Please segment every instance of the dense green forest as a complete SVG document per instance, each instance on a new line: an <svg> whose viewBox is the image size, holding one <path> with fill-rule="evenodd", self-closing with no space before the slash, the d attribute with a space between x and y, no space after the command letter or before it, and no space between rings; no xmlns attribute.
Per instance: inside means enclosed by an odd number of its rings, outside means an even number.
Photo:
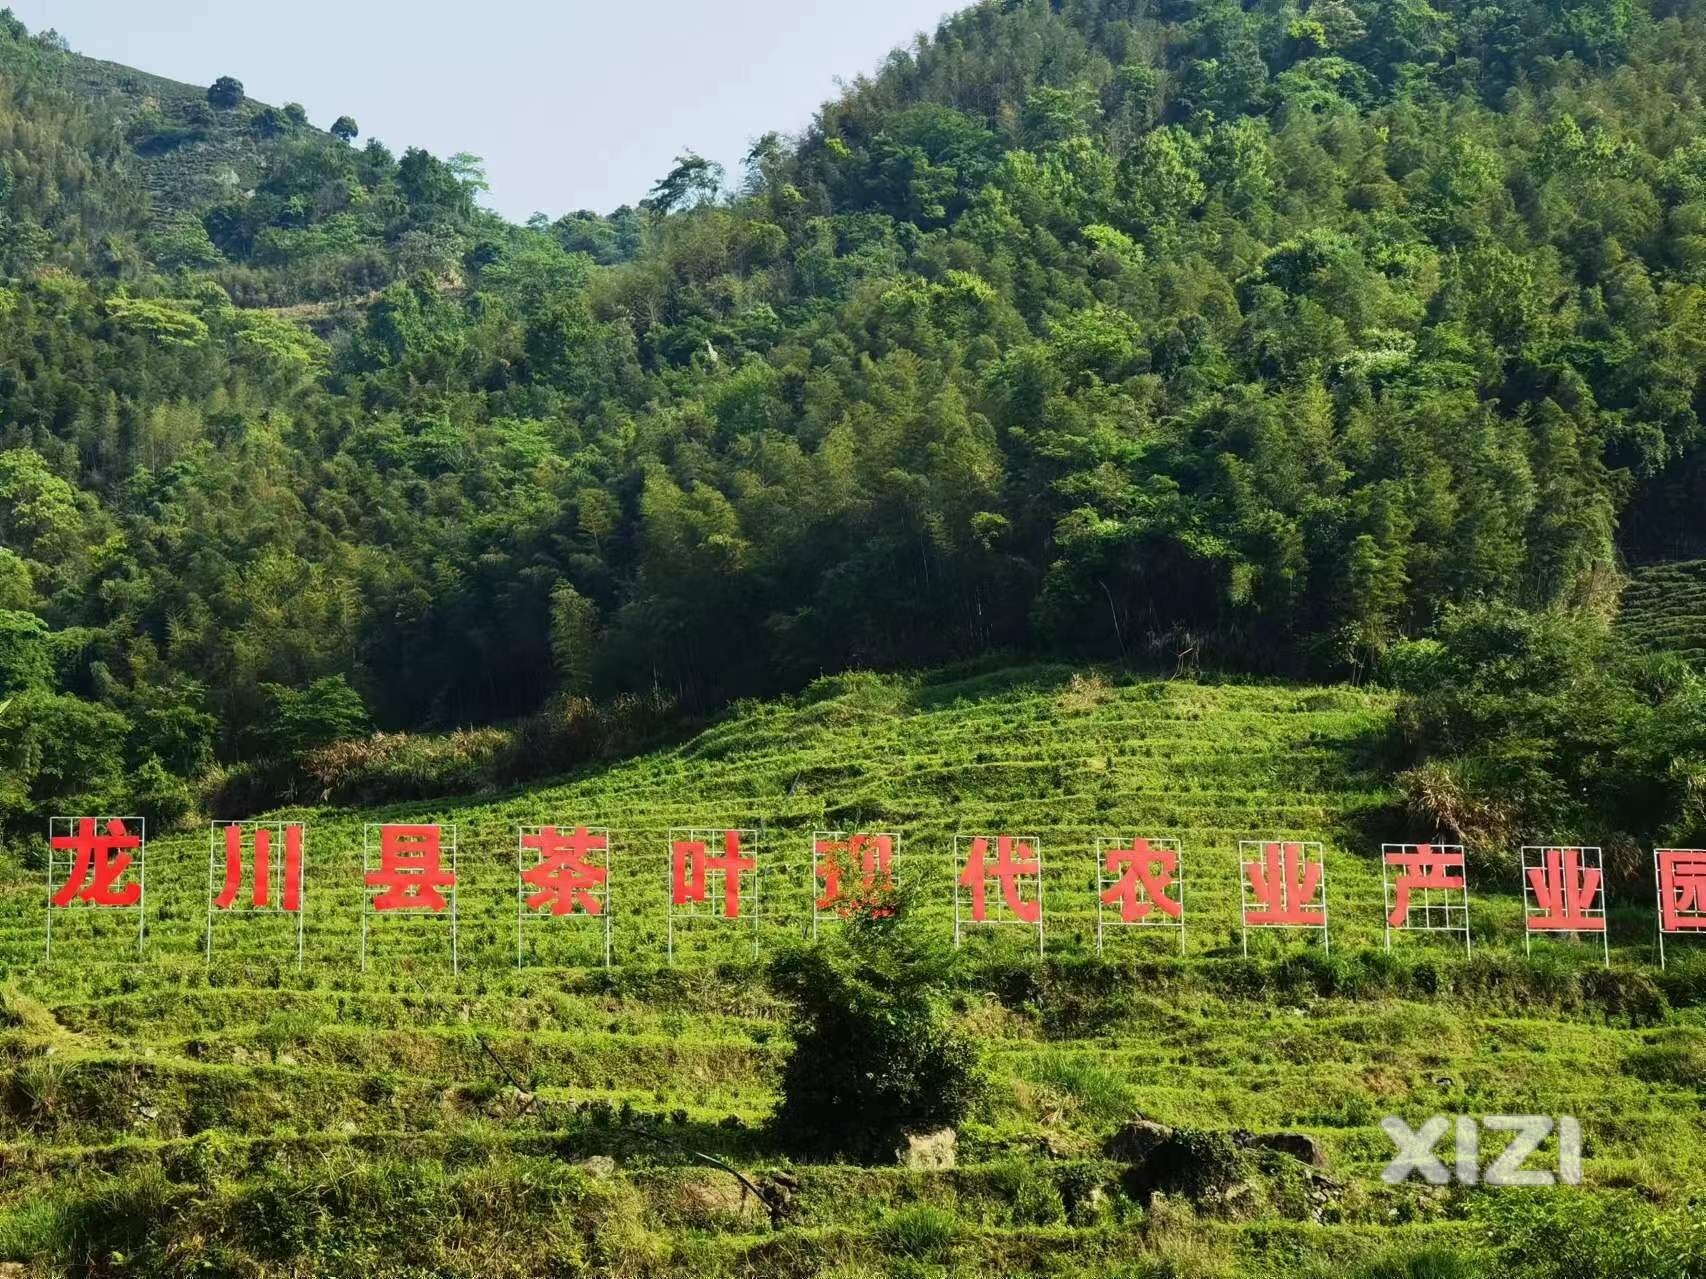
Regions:
<svg viewBox="0 0 1706 1279"><path fill-rule="evenodd" d="M6 15L0 35L0 455L0 822L15 823L97 798L169 818L189 811L195 780L234 775L367 730L476 726L631 693L693 710L798 687L824 671L943 663L996 650L1335 677L1364 677L1464 605L1612 614L1623 564L1706 553L1699 405L1706 319L1706 11L1690 1L1289 1L989 0L855 82L796 138L761 137L735 176L689 154L632 208L510 225L482 208L478 161L389 149L346 118L322 132L296 107L266 108L229 83L194 91L83 59ZM1444 751L1478 720L1418 715Z"/></svg>

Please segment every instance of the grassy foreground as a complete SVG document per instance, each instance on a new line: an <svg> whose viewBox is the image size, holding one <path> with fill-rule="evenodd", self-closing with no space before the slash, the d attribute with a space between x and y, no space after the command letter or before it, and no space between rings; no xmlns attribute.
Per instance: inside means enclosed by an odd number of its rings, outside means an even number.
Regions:
<svg viewBox="0 0 1706 1279"><path fill-rule="evenodd" d="M305 966L279 920L221 920L212 965L204 959L207 835L151 841L147 962L129 962L121 922L85 920L56 928L53 964L41 965L42 881L19 855L6 860L0 952L8 967L0 1119L0 1254L40 1274L624 1275L1413 1274L1686 1274L1706 1184L1706 963L1680 948L1665 975L1650 969L1651 890L1614 892L1612 972L1586 947L1522 955L1519 897L1484 863L1475 893L1475 958L1421 944L1382 954L1379 839L1398 837L1380 754L1392 710L1383 695L1344 689L1106 681L1053 667L966 678L825 680L799 701L745 706L689 742L543 789L369 813L306 811L310 873ZM767 857L760 949L802 938L810 924L808 836L817 826L900 830L899 874L924 894L933 925L950 930L953 833L1001 829L1040 835L1047 865L1048 956L1037 960L1016 930L988 930L965 948L963 1018L980 1039L994 1088L948 1170L788 1166L765 1131L786 1031L752 957L753 932L695 926L664 966L664 841L672 825L761 826ZM1573 1113L1586 1133L1584 1187L1532 1192L1383 1185L1385 1114L1419 1125L1433 1113ZM616 970L603 972L594 929L530 928L527 968L515 965L515 824L604 823L616 838ZM358 973L362 823L400 817L458 824L462 972L453 978L442 927L389 920L372 935L369 974ZM1230 1194L1141 1196L1106 1141L1137 1115L1194 1130L1304 1131L1326 1152L1321 1174L1278 1155L1253 1166ZM1237 955L1237 840L1276 836L1322 840L1328 855L1334 955L1264 939L1247 961ZM1175 834L1186 850L1187 954L1160 935L1121 936L1096 960L1092 840L1099 834ZM686 1153L715 1155L789 1201L774 1222L732 1176Z"/></svg>

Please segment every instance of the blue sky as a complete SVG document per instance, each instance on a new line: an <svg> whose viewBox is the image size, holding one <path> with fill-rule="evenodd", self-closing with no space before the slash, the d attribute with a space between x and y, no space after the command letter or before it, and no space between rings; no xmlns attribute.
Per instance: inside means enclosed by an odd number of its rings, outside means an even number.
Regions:
<svg viewBox="0 0 1706 1279"><path fill-rule="evenodd" d="M398 152L413 143L443 156L466 150L486 159L490 206L515 219L582 208L603 211L638 200L689 146L735 170L750 139L770 129L798 132L843 79L872 71L888 53L959 6L952 0L665 0L621 4L606 0L485 0L480 5L437 0L292 0L289 5L255 5L223 0L4 0L32 30L54 27L80 52L196 84L235 74L254 98L273 103L301 102L318 126L346 113Z"/></svg>

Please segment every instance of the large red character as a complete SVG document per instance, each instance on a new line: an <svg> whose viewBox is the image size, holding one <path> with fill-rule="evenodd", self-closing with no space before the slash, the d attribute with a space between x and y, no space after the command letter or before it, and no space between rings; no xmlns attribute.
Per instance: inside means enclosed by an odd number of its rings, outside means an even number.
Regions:
<svg viewBox="0 0 1706 1279"><path fill-rule="evenodd" d="M1041 861L1030 844L1014 836L997 836L995 861L992 866L988 861L989 841L987 837L977 837L971 841L967 865L957 881L969 890L971 901L971 919L975 922L986 922L988 918L986 891L987 881L992 877L998 881L1005 906L1016 920L1034 924L1041 919ZM1027 899L1022 889L1021 880L1035 880L1037 893Z"/></svg>
<svg viewBox="0 0 1706 1279"><path fill-rule="evenodd" d="M443 912L448 905L441 890L456 885L456 874L442 867L441 828L436 825L385 825L380 828L380 868L366 873L365 880L370 888L382 890L372 895L372 909L377 912L396 911L420 911Z"/></svg>
<svg viewBox="0 0 1706 1279"><path fill-rule="evenodd" d="M538 852L537 864L520 872L522 881L536 890L524 900L528 909L536 911L547 909L555 917L579 912L599 916L605 910L602 895L608 881L608 868L593 855L607 856L609 843L607 834L590 832L585 826L577 826L570 834L562 834L555 826L546 826L521 839L521 846Z"/></svg>
<svg viewBox="0 0 1706 1279"><path fill-rule="evenodd" d="M1397 871L1393 879L1394 903L1388 917L1388 924L1393 928L1407 928L1411 910L1411 894L1418 891L1442 890L1461 895L1466 893L1465 860L1462 848L1437 848L1425 843L1385 851L1384 862Z"/></svg>
<svg viewBox="0 0 1706 1279"><path fill-rule="evenodd" d="M1175 921L1182 918L1182 903L1168 895L1174 884L1178 866L1178 854L1175 849L1152 846L1146 839L1139 839L1130 848L1112 847L1104 853L1104 870L1108 876L1117 876L1116 882L1100 895L1104 905L1119 905L1121 921L1129 924L1142 922L1157 909Z"/></svg>
<svg viewBox="0 0 1706 1279"><path fill-rule="evenodd" d="M1606 922L1603 910L1603 874L1600 868L1587 865L1583 848L1547 848L1541 851L1540 865L1525 867L1525 874L1534 899L1527 918L1529 931L1606 932Z"/></svg>
<svg viewBox="0 0 1706 1279"><path fill-rule="evenodd" d="M1706 850L1660 850L1656 857L1661 928L1666 933L1706 932Z"/></svg>
<svg viewBox="0 0 1706 1279"><path fill-rule="evenodd" d="M816 901L818 911L847 910L876 897L893 893L892 862L894 840L892 835L855 833L844 839L826 837L815 839L816 874L823 890ZM843 883L851 871L857 878L857 886L850 891Z"/></svg>
<svg viewBox="0 0 1706 1279"><path fill-rule="evenodd" d="M1246 927L1281 927L1326 928L1327 920L1324 893L1320 893L1324 864L1309 858L1302 844L1291 842L1282 844L1271 842L1263 846L1261 860L1244 862L1243 871L1254 906L1246 905L1243 919Z"/></svg>
<svg viewBox="0 0 1706 1279"><path fill-rule="evenodd" d="M301 910L303 827L297 823L283 827L283 851L284 861L279 907L282 912L295 913ZM272 874L272 831L265 827L255 827L252 832L253 849L250 905L258 911L271 908ZM240 893L243 874L243 828L235 823L224 827L225 873L222 888L213 903L220 911L232 909Z"/></svg>
<svg viewBox="0 0 1706 1279"><path fill-rule="evenodd" d="M75 819L75 834L50 838L51 849L73 853L73 862L66 881L51 897L52 906L64 908L77 901L99 908L129 908L140 904L143 889L140 881L120 884L133 862L131 851L142 848L141 836L130 834L121 818L107 819L104 832L99 831L100 821L92 816Z"/></svg>
<svg viewBox="0 0 1706 1279"><path fill-rule="evenodd" d="M731 829L723 831L723 851L721 855L713 855L706 840L692 837L672 841L672 903L678 907L708 901L708 881L711 874L721 874L723 884L723 916L732 920L740 916L740 876L756 870L756 858L743 854L740 844L741 831Z"/></svg>

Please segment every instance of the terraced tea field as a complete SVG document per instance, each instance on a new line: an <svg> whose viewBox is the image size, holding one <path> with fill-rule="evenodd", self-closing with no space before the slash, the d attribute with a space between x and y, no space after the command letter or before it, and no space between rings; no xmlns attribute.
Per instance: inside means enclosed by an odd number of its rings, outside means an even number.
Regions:
<svg viewBox="0 0 1706 1279"><path fill-rule="evenodd" d="M284 920L222 919L206 958L207 834L150 840L144 961L124 921L81 916L56 926L52 964L42 963L42 875L9 857L0 917L7 1078L0 1115L0 1254L39 1274L262 1275L978 1275L1455 1274L1523 1227L1500 1216L1523 1192L1383 1185L1384 1115L1572 1113L1584 1124L1585 1186L1564 1193L1591 1212L1650 1214L1666 1240L1688 1229L1706 1184L1700 1116L1706 1096L1705 963L1684 948L1663 976L1649 969L1651 894L1614 909L1613 972L1566 944L1523 960L1519 897L1476 884L1473 960L1441 944L1383 955L1378 844L1392 798L1380 759L1391 710L1383 695L1346 689L1101 681L1052 667L974 678L825 680L799 701L747 706L683 744L534 790L368 812L306 811L309 865L304 964ZM766 1129L788 1036L759 965L811 931L809 836L816 828L898 830L897 871L932 928L952 934L953 836L959 831L1036 833L1046 862L1046 957L1019 928L968 934L959 1015L979 1039L992 1088L948 1168L789 1165ZM516 825L599 824L612 830L615 969L604 971L597 927L530 924L517 966ZM362 827L392 819L456 824L460 971L453 975L443 922L375 920L360 972ZM1325 1168L1265 1153L1227 1194L1146 1198L1108 1139L1135 1116L1189 1129L1307 1133ZM1326 846L1334 955L1265 938L1239 957L1237 841L1280 835ZM755 927L695 921L667 964L665 840L673 826L753 827L766 865ZM1188 926L1182 958L1171 935L1121 935L1096 959L1094 838L1172 834L1184 847ZM716 1160L782 1204L773 1215Z"/></svg>
<svg viewBox="0 0 1706 1279"><path fill-rule="evenodd" d="M1624 595L1619 628L1629 638L1647 649L1677 652L1696 665L1706 662L1706 560L1655 564L1635 570Z"/></svg>

